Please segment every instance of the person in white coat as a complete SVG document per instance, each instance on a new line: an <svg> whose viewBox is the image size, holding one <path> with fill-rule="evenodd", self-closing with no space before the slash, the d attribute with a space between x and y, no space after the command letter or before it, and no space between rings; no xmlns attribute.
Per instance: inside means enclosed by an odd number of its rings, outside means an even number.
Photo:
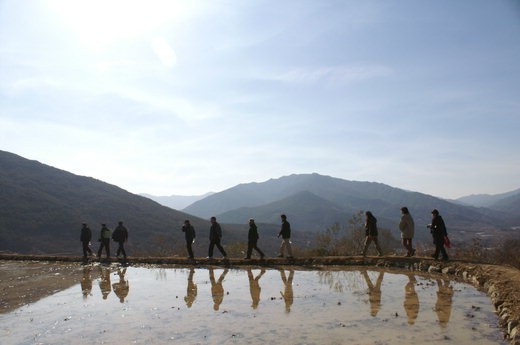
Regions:
<svg viewBox="0 0 520 345"><path fill-rule="evenodd" d="M412 245L412 242L414 234L414 221L407 207L401 207L401 213L402 213L399 225L399 228L401 232L401 237L403 245L407 251L406 257L414 256L415 250Z"/></svg>

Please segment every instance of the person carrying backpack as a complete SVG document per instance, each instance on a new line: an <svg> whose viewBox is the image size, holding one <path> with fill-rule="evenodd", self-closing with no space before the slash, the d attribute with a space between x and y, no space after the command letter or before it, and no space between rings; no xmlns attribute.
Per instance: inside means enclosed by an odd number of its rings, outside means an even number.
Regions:
<svg viewBox="0 0 520 345"><path fill-rule="evenodd" d="M126 227L124 226L122 221L119 221L117 226L112 235L112 239L116 242L118 243L118 247L116 255L116 257L119 257L121 253L122 254L125 261L126 261L127 257L124 245L128 238L128 231Z"/></svg>

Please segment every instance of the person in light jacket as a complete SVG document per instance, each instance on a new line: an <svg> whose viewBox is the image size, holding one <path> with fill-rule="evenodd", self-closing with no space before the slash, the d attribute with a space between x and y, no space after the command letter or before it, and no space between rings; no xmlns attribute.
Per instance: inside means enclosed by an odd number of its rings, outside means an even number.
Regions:
<svg viewBox="0 0 520 345"><path fill-rule="evenodd" d="M401 210L402 215L400 220L399 227L401 234L402 243L407 251L406 257L410 257L415 255L415 250L413 247L412 242L414 235L414 221L407 207L402 207Z"/></svg>

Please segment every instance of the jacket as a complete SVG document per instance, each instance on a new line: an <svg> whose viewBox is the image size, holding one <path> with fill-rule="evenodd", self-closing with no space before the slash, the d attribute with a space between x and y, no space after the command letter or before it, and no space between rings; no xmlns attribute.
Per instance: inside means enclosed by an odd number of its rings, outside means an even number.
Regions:
<svg viewBox="0 0 520 345"><path fill-rule="evenodd" d="M111 231L110 229L106 227L102 227L100 234L100 240L105 239L110 239L111 237Z"/></svg>
<svg viewBox="0 0 520 345"><path fill-rule="evenodd" d="M92 234L91 229L85 226L81 228L81 232L80 239L81 242L90 242L92 237Z"/></svg>
<svg viewBox="0 0 520 345"><path fill-rule="evenodd" d="M365 236L374 236L372 237L378 236L377 219L373 216L368 216L365 225Z"/></svg>
<svg viewBox="0 0 520 345"><path fill-rule="evenodd" d="M432 235L435 242L442 242L444 241L444 237L447 236L447 232L445 224L442 217L439 214L432 219L432 223L430 227L430 231Z"/></svg>
<svg viewBox="0 0 520 345"><path fill-rule="evenodd" d="M282 224L281 229L278 236L282 236L283 239L289 239L291 236L291 232L290 223L286 220L281 222L283 223Z"/></svg>
<svg viewBox="0 0 520 345"><path fill-rule="evenodd" d="M412 217L409 213L407 213L402 215L400 220L399 227L399 228L401 232L401 238L405 238L412 239L414 236L414 221Z"/></svg>
<svg viewBox="0 0 520 345"><path fill-rule="evenodd" d="M193 226L191 224L189 225L184 225L182 226L182 230L185 234L185 239L190 242L196 237L195 231Z"/></svg>
<svg viewBox="0 0 520 345"><path fill-rule="evenodd" d="M254 224L250 224L248 235L248 240L251 241L256 241L259 237L256 224L252 223Z"/></svg>
<svg viewBox="0 0 520 345"><path fill-rule="evenodd" d="M118 225L114 231L112 235L112 239L117 242L126 242L128 238L128 231L125 226L119 225Z"/></svg>
<svg viewBox="0 0 520 345"><path fill-rule="evenodd" d="M222 237L222 230L219 223L215 222L215 223L211 225L210 229L210 233L209 237L210 241L219 241Z"/></svg>

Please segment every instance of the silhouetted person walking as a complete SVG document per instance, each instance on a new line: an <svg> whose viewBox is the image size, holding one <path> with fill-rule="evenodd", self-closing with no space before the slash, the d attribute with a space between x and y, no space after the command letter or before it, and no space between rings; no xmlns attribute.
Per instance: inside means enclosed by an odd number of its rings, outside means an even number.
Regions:
<svg viewBox="0 0 520 345"><path fill-rule="evenodd" d="M185 236L187 250L189 259L193 259L194 257L193 251L192 249L192 245L194 242L196 236L194 227L191 225L189 220L185 220L184 224L182 227L182 232L184 232Z"/></svg>
<svg viewBox="0 0 520 345"><path fill-rule="evenodd" d="M212 216L210 220L211 221L210 234L209 238L210 242L208 252L208 257L210 260L213 256L213 251L215 245L219 250L225 259L227 259L227 255L224 249L221 244L222 234L222 230L220 224L216 221L216 217Z"/></svg>
<svg viewBox="0 0 520 345"><path fill-rule="evenodd" d="M101 258L103 248L105 248L107 260L108 259L110 258L110 246L111 230L105 225L107 224L102 224L102 227L100 232L100 236L98 241L100 242L100 247L98 251L98 256L100 260Z"/></svg>
<svg viewBox="0 0 520 345"><path fill-rule="evenodd" d="M282 222L281 229L278 235L278 239L281 235L282 237L282 243L280 249L280 253L279 257L284 257L284 253L285 249L287 249L288 257L289 259L293 258L291 242L290 240L291 236L291 229L290 224L287 220L286 214L282 214L281 217Z"/></svg>
<svg viewBox="0 0 520 345"><path fill-rule="evenodd" d="M265 257L264 253L257 247L257 242L259 237L257 227L254 221L254 219L250 219L249 222L248 243L247 255L246 255L245 259L249 259L251 258L252 250L254 249L260 254L261 260Z"/></svg>
<svg viewBox="0 0 520 345"><path fill-rule="evenodd" d="M119 221L117 226L112 235L112 239L116 242L118 243L118 247L116 255L118 258L122 253L125 261L126 261L127 257L126 252L124 247L124 243L128 240L128 231L126 227L124 226L122 221Z"/></svg>
<svg viewBox="0 0 520 345"><path fill-rule="evenodd" d="M378 235L377 220L369 210L365 212L366 217L365 228L365 239L364 248L362 254L364 256L366 256L367 251L369 244L373 241L376 247L379 256L382 256L382 251L379 245L378 240Z"/></svg>
<svg viewBox="0 0 520 345"><path fill-rule="evenodd" d="M85 261L87 258L87 252L92 257L93 253L90 247L90 242L92 237L92 233L90 229L85 222L82 225L80 237L80 241L82 242L83 258Z"/></svg>
<svg viewBox="0 0 520 345"><path fill-rule="evenodd" d="M432 223L428 225L428 229L429 228L432 235L434 244L436 248L434 253L432 257L437 260L440 254L442 254L442 259L446 261L449 259L446 250L444 246L445 242L445 237L447 236L447 232L445 224L437 209L435 209L431 212L432 214Z"/></svg>

